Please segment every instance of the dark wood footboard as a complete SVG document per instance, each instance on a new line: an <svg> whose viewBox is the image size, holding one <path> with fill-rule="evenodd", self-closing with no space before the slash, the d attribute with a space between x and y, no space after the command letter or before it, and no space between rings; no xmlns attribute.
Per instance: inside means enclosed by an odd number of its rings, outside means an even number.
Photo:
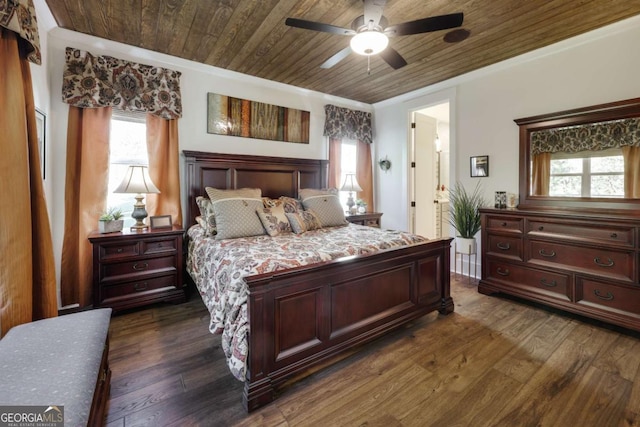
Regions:
<svg viewBox="0 0 640 427"><path fill-rule="evenodd" d="M249 287L248 308L250 328L248 366L243 399L246 410L251 411L273 400L276 392L287 380L306 371L311 367L365 342L370 341L401 325L435 310L443 314L452 313L454 306L450 294L450 239L440 239L404 248L389 250L366 256L356 256L279 272L253 276L246 279Z"/></svg>

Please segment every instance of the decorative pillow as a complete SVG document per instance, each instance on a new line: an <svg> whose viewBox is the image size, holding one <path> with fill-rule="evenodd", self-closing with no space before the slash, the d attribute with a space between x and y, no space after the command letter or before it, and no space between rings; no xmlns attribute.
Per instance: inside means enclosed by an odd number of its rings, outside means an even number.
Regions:
<svg viewBox="0 0 640 427"><path fill-rule="evenodd" d="M205 189L210 198L215 216L217 232L215 238L219 240L233 238L246 237L265 234L265 231L259 218L255 211L263 207L263 202L261 198L261 189L221 190L209 187Z"/></svg>
<svg viewBox="0 0 640 427"><path fill-rule="evenodd" d="M285 212L291 213L295 213L301 211L305 210L304 209L301 203L298 199L293 198L284 196L282 196L277 200L281 201L284 207Z"/></svg>
<svg viewBox="0 0 640 427"><path fill-rule="evenodd" d="M269 235L273 237L283 232L291 232L291 226L285 214L284 207L281 205L268 208L266 207L256 210L262 224Z"/></svg>
<svg viewBox="0 0 640 427"><path fill-rule="evenodd" d="M305 197L302 201L305 210L313 210L323 227L338 226L348 225L343 208L337 195L328 193Z"/></svg>
<svg viewBox="0 0 640 427"><path fill-rule="evenodd" d="M333 188L317 189L308 188L306 189L299 189L299 196L300 200L304 200L309 197L321 195L339 195L339 191L337 188Z"/></svg>
<svg viewBox="0 0 640 427"><path fill-rule="evenodd" d="M205 231L205 235L210 236L216 234L216 224L215 217L212 205L210 199L199 195L196 199L196 202L200 211L200 216L202 223L195 218Z"/></svg>
<svg viewBox="0 0 640 427"><path fill-rule="evenodd" d="M296 213L290 213L286 212L285 215L288 220L294 233L299 234L309 231L317 229L322 228L321 224L317 217L313 211L308 210L306 211L300 211Z"/></svg>

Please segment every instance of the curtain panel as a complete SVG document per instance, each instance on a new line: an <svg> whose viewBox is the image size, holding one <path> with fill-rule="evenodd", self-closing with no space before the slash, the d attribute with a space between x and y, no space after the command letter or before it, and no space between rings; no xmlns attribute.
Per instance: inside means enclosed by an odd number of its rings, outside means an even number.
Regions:
<svg viewBox="0 0 640 427"><path fill-rule="evenodd" d="M573 153L583 151L599 151L614 148L621 148L627 146L640 147L640 118L625 119L574 126L537 131L531 132L531 154L563 152Z"/></svg>
<svg viewBox="0 0 640 427"><path fill-rule="evenodd" d="M22 52L26 52L26 59L31 62L40 65L41 63L41 54L39 36L35 8L32 0L0 0L0 27L3 27L17 34L19 47Z"/></svg>
<svg viewBox="0 0 640 427"><path fill-rule="evenodd" d="M370 144L373 142L372 134L371 113L362 111L357 111L328 104L324 106L326 116L324 130L324 135L330 138L358 140Z"/></svg>
<svg viewBox="0 0 640 427"><path fill-rule="evenodd" d="M5 255L0 260L0 337L14 326L57 315L57 302L54 260L52 238L41 173L35 117L35 108L29 62L26 58L19 37L15 32L0 27L0 121L2 152L0 159L0 217L0 252Z"/></svg>
<svg viewBox="0 0 640 427"><path fill-rule="evenodd" d="M124 110L148 113L167 119L176 119L181 117L182 113L181 97L179 80L182 73L168 69L139 64L103 55L93 55L89 52L66 47L66 65L63 75L62 97L64 102L76 107L83 108L111 107Z"/></svg>

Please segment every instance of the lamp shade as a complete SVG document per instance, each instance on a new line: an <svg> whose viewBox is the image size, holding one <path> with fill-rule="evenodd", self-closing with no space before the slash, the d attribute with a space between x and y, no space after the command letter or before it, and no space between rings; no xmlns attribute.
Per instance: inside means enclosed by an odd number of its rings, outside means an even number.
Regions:
<svg viewBox="0 0 640 427"><path fill-rule="evenodd" d="M160 191L153 183L149 176L147 166L141 165L130 165L127 170L123 179L119 186L114 191L114 193L133 193L137 194L156 193L160 193Z"/></svg>
<svg viewBox="0 0 640 427"><path fill-rule="evenodd" d="M367 30L359 33L352 37L350 43L351 49L358 54L368 56L382 52L387 46L389 42L388 38L383 32Z"/></svg>
<svg viewBox="0 0 640 427"><path fill-rule="evenodd" d="M341 188L341 191L348 191L352 192L353 191L358 192L363 191L362 189L357 182L355 174L346 174L345 180Z"/></svg>

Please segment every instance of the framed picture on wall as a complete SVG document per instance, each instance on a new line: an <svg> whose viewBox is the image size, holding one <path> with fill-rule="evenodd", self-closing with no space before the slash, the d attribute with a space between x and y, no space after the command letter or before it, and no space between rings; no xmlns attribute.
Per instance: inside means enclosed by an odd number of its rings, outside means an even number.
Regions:
<svg viewBox="0 0 640 427"><path fill-rule="evenodd" d="M35 114L36 120L36 125L39 155L40 159L42 180L46 179L45 178L46 158L46 116L43 112L36 108Z"/></svg>
<svg viewBox="0 0 640 427"><path fill-rule="evenodd" d="M489 177L489 155L484 155L482 156L474 156L470 158L470 177Z"/></svg>

